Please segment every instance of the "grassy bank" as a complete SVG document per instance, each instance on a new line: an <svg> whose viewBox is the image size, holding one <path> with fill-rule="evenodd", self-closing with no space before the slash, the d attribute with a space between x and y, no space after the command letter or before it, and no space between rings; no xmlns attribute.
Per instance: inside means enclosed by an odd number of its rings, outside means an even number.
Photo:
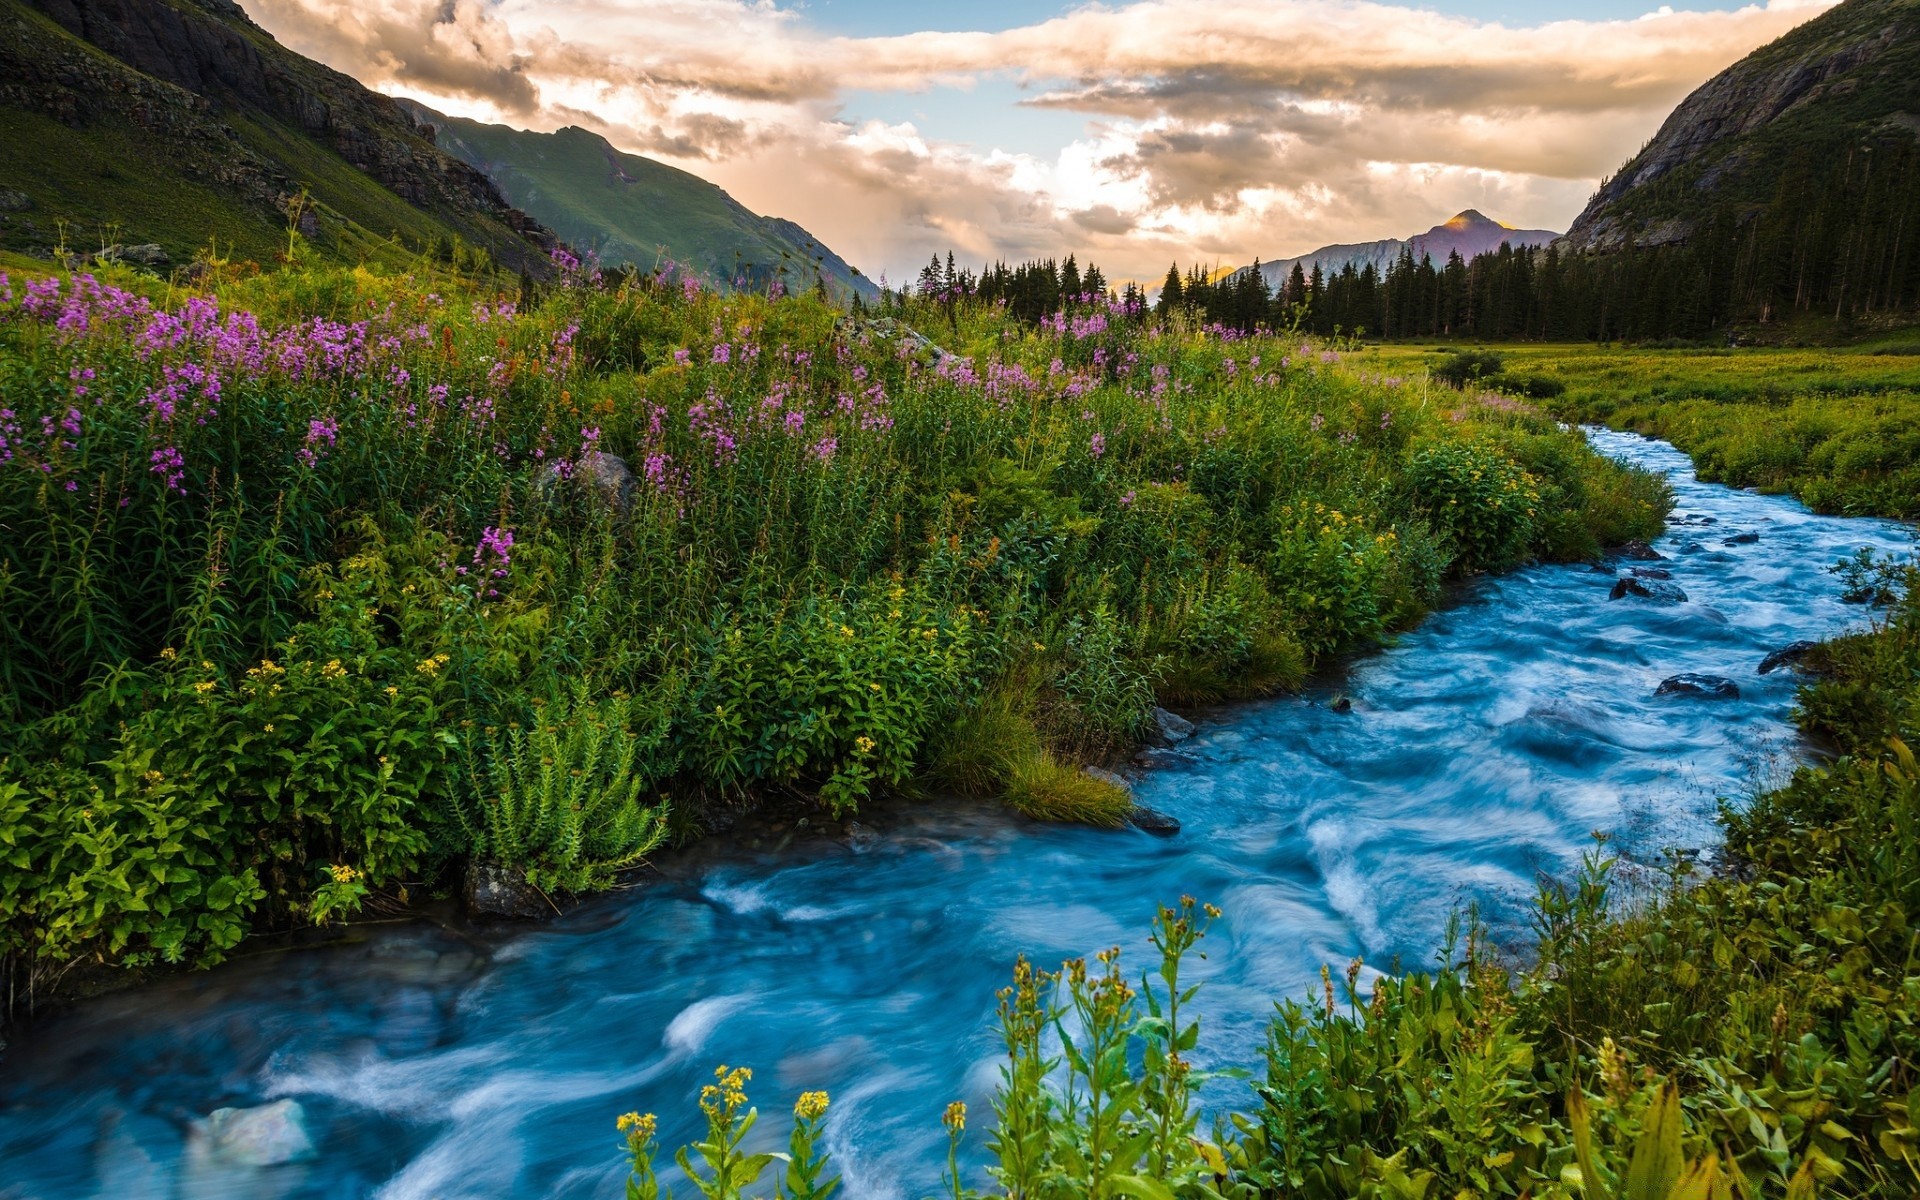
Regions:
<svg viewBox="0 0 1920 1200"><path fill-rule="evenodd" d="M1920 345L1909 333L1844 349L1624 348L1601 346L1497 346L1488 350L1500 363L1484 372L1484 382L1505 393L1537 395L1548 408L1570 420L1601 423L1670 440L1693 457L1703 480L1792 494L1818 511L1843 515L1920 516ZM1370 348L1353 356L1353 362L1415 378L1442 368L1470 347L1397 345Z"/></svg>
<svg viewBox="0 0 1920 1200"><path fill-rule="evenodd" d="M1809 659L1799 721L1838 753L1746 806L1724 811L1727 863L1704 879L1675 864L1670 887L1653 901L1617 901L1604 840L1575 880L1544 885L1537 906L1538 956L1525 966L1497 960L1469 925L1441 951L1439 970L1358 985L1363 963L1324 973L1319 994L1280 1002L1258 1061L1220 1064L1181 1005L1192 997L1180 968L1218 914L1189 899L1161 911L1140 964L1114 952L1042 973L1022 961L999 1005L1006 1051L993 1113L973 1122L958 1104L944 1118L956 1151L981 1138L990 1164L982 1176L961 1171L957 1152L944 1180L922 1179L914 1193L955 1196L1418 1200L1503 1196L1595 1200L1730 1200L1735 1197L1910 1197L1920 1193L1920 928L1920 768L1911 749L1920 726L1920 607L1908 572L1903 595L1867 631L1832 642ZM710 1131L681 1165L706 1197L755 1195L755 1176L784 1171L784 1195L822 1197L835 1172L820 1150L831 1099L820 1092L800 1097L786 1166L747 1155L748 1077L731 1067L698 1099ZM662 1156L651 1114L621 1117L630 1197L656 1197ZM1227 1113L1202 1114L1194 1091L1225 1068L1248 1081Z"/></svg>
<svg viewBox="0 0 1920 1200"><path fill-rule="evenodd" d="M595 279L573 268L529 310L448 275L391 276L318 268L209 281L191 294L150 279L10 278L0 295L0 745L0 950L25 986L74 962L214 961L252 931L333 920L454 886L465 863L497 865L548 893L592 890L672 837L689 837L769 792L796 793L844 813L878 789L951 788L1009 800L1036 817L1119 823L1130 801L1076 768L1138 737L1154 704L1207 701L1294 686L1322 655L1379 640L1419 617L1451 575L1586 555L1659 528L1664 486L1604 461L1552 422L1510 402L1438 397L1345 369L1338 353L1283 340L1159 326L1102 302L1077 306L1036 331L979 304L894 313L943 337L951 356L809 298L719 297L677 278Z"/></svg>

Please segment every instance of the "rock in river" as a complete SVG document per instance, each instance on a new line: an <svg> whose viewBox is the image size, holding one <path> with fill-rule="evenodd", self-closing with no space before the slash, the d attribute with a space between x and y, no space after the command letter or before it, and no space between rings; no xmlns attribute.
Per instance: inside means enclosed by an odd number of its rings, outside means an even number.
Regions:
<svg viewBox="0 0 1920 1200"><path fill-rule="evenodd" d="M1629 577L1620 579L1614 586L1609 595L1609 600L1616 600L1631 596L1666 603L1686 603L1689 598L1686 592L1676 585L1656 580L1645 580Z"/></svg>
<svg viewBox="0 0 1920 1200"><path fill-rule="evenodd" d="M1129 814L1128 821L1135 827L1150 834L1165 837L1177 834L1181 829L1181 824L1176 818L1148 807L1136 805Z"/></svg>
<svg viewBox="0 0 1920 1200"><path fill-rule="evenodd" d="M1734 682L1724 677L1704 674L1685 673L1663 680L1656 689L1656 695L1692 696L1713 699L1737 699L1740 695L1739 689Z"/></svg>
<svg viewBox="0 0 1920 1200"><path fill-rule="evenodd" d="M1147 741L1153 746L1167 748L1186 740L1194 734L1195 727L1191 722L1163 708L1155 707L1150 714L1152 724Z"/></svg>
<svg viewBox="0 0 1920 1200"><path fill-rule="evenodd" d="M1804 661L1807 656L1819 648L1820 643L1808 640L1797 640L1769 654L1763 659L1758 668L1758 674L1765 675L1781 667L1798 665Z"/></svg>
<svg viewBox="0 0 1920 1200"><path fill-rule="evenodd" d="M1634 540L1616 548L1609 552L1610 557L1640 561L1656 561L1663 560L1665 556L1654 550L1644 541Z"/></svg>
<svg viewBox="0 0 1920 1200"><path fill-rule="evenodd" d="M307 1129L305 1111L298 1101L285 1099L254 1108L218 1108L203 1120L194 1122L190 1131L188 1152L190 1157L227 1166L259 1167L311 1160L317 1153Z"/></svg>

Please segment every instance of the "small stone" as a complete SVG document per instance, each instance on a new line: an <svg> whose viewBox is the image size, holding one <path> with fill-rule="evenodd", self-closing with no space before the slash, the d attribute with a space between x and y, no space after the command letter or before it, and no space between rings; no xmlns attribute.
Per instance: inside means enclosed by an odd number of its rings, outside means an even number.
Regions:
<svg viewBox="0 0 1920 1200"><path fill-rule="evenodd" d="M1729 546L1754 544L1760 542L1760 535L1756 532L1749 531L1736 534L1725 539L1723 544Z"/></svg>
<svg viewBox="0 0 1920 1200"><path fill-rule="evenodd" d="M308 1132L304 1108L295 1100L287 1099L252 1108L219 1108L192 1126L189 1154L228 1166L260 1167L312 1160L317 1151Z"/></svg>
<svg viewBox="0 0 1920 1200"><path fill-rule="evenodd" d="M556 914L552 904L519 873L494 865L473 864L468 868L464 891L465 911L471 920L515 920L544 919Z"/></svg>
<svg viewBox="0 0 1920 1200"><path fill-rule="evenodd" d="M1686 673L1663 680L1656 689L1656 695L1691 696L1710 699L1736 699L1740 697L1740 690L1733 681L1720 676L1690 673Z"/></svg>
<svg viewBox="0 0 1920 1200"><path fill-rule="evenodd" d="M1152 725L1148 740L1152 745L1163 748L1170 747L1191 737L1195 731L1193 723L1163 708L1154 707L1150 714Z"/></svg>
<svg viewBox="0 0 1920 1200"><path fill-rule="evenodd" d="M1328 706L1331 711L1342 714L1350 713L1354 705L1349 697L1342 695L1336 697L1329 702Z"/></svg>
<svg viewBox="0 0 1920 1200"><path fill-rule="evenodd" d="M1645 580L1629 577L1618 580L1609 595L1609 600L1618 600L1629 596L1664 603L1685 603L1689 599L1685 591L1673 584L1654 580Z"/></svg>
<svg viewBox="0 0 1920 1200"><path fill-rule="evenodd" d="M1146 806L1136 805L1128 815L1128 821L1136 828L1155 836L1170 837L1180 832L1182 825L1176 818Z"/></svg>
<svg viewBox="0 0 1920 1200"><path fill-rule="evenodd" d="M1758 668L1758 674L1765 675L1782 667L1799 665L1813 652L1819 649L1820 643L1808 640L1797 640L1769 654L1763 659Z"/></svg>
<svg viewBox="0 0 1920 1200"><path fill-rule="evenodd" d="M0 212L23 212L31 210L34 206L32 198L24 192L15 189L0 187Z"/></svg>
<svg viewBox="0 0 1920 1200"><path fill-rule="evenodd" d="M1656 561L1663 560L1665 556L1654 550L1645 541L1635 540L1626 543L1610 552L1612 557L1640 561Z"/></svg>
<svg viewBox="0 0 1920 1200"><path fill-rule="evenodd" d="M1704 552L1707 548L1698 541L1689 541L1678 548L1678 553L1683 554L1695 554Z"/></svg>

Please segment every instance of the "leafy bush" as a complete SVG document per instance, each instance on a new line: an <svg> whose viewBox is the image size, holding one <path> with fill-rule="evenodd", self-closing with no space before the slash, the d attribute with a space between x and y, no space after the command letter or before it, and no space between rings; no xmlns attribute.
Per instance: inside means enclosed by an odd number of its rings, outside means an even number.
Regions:
<svg viewBox="0 0 1920 1200"><path fill-rule="evenodd" d="M1483 350L1466 350L1453 353L1432 369L1432 378L1453 388L1464 388L1477 381L1489 381L1504 370L1505 360L1499 353Z"/></svg>
<svg viewBox="0 0 1920 1200"><path fill-rule="evenodd" d="M1433 526L1455 549L1457 563L1466 570L1498 569L1512 564L1526 553L1540 498L1534 479L1511 458L1492 446L1450 442L1425 445L1414 453L1407 469L1408 484Z"/></svg>

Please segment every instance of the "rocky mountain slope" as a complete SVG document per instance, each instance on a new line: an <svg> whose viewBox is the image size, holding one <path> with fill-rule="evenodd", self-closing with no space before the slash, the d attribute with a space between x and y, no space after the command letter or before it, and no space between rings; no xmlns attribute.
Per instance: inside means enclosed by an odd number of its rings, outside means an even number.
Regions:
<svg viewBox="0 0 1920 1200"><path fill-rule="evenodd" d="M1781 181L1789 172L1820 181L1852 168L1864 169L1863 155L1909 152L1920 127L1920 0L1848 0L1743 59L1692 93L1671 115L1648 145L1602 185L1566 236L1574 249L1601 251L1685 243L1716 218L1746 223L1778 197ZM1799 202L1811 208L1815 197L1802 191Z"/></svg>
<svg viewBox="0 0 1920 1200"><path fill-rule="evenodd" d="M835 296L878 297L878 287L796 223L755 214L718 187L691 174L641 156L621 152L597 134L574 126L543 134L446 116L420 105L402 102L419 121L436 129L438 144L486 174L512 202L552 228L572 246L593 252L607 265L632 264L646 269L669 259L720 285L762 288L779 278L789 290L811 288L818 280Z"/></svg>
<svg viewBox="0 0 1920 1200"><path fill-rule="evenodd" d="M288 224L296 224L322 252L339 259L402 258L434 244L482 249L501 266L545 271L551 233L509 205L487 177L445 152L394 101L281 46L230 0L0 0L0 247L44 253L64 237L77 252L108 242L156 243L177 262L216 239L222 252L264 261L286 246Z"/></svg>
<svg viewBox="0 0 1920 1200"><path fill-rule="evenodd" d="M1502 244L1512 244L1515 248L1544 246L1561 236L1553 231L1516 229L1489 218L1470 208L1423 233L1403 239L1326 246L1301 256L1262 263L1262 273L1270 288L1276 290L1284 283L1296 262L1308 276L1317 266L1330 275L1350 264L1359 270L1370 264L1382 273L1406 249L1416 262L1430 256L1437 265L1444 264L1453 252L1470 261L1475 255L1499 249Z"/></svg>

